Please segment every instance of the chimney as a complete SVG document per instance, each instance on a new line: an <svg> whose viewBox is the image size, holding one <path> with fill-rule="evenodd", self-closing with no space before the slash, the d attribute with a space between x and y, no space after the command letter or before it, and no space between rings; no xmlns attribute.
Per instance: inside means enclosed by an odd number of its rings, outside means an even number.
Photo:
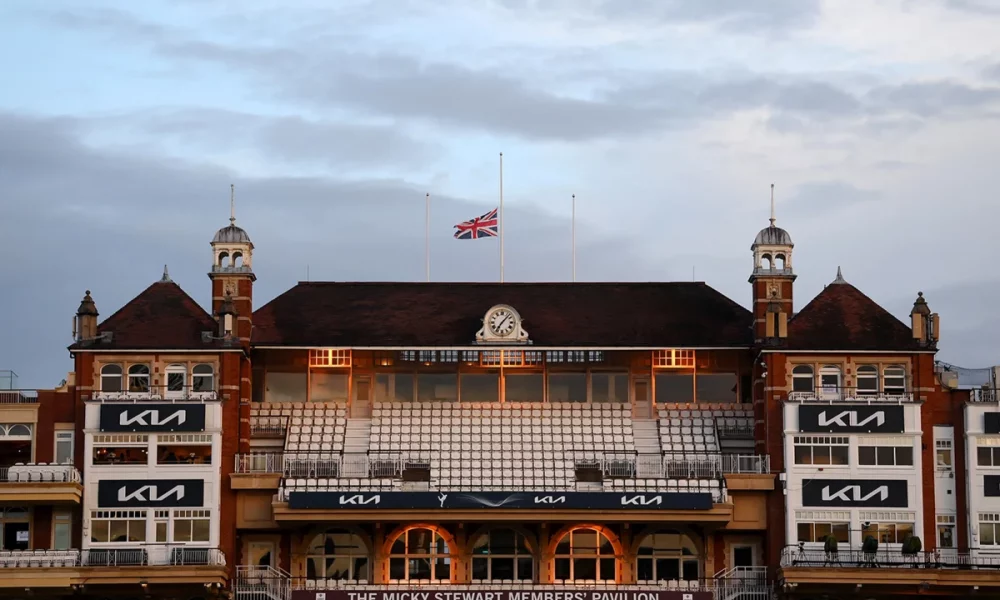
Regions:
<svg viewBox="0 0 1000 600"><path fill-rule="evenodd" d="M918 296L914 303L910 314L911 320L912 337L922 345L927 345L934 342L938 333L936 326L939 322L937 315L932 315L922 292L918 292Z"/></svg>
<svg viewBox="0 0 1000 600"><path fill-rule="evenodd" d="M82 341L92 339L97 337L97 318L99 315L94 300L92 299L90 290L86 290L85 295L76 313L74 332L77 341Z"/></svg>

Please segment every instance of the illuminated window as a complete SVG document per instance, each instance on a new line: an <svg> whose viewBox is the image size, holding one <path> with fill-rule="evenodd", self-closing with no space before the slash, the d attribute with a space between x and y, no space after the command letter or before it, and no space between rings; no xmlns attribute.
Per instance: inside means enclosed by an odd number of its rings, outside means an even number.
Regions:
<svg viewBox="0 0 1000 600"><path fill-rule="evenodd" d="M952 456L952 441L950 440L939 439L935 441L936 451L936 470L941 471L952 471L953 467Z"/></svg>
<svg viewBox="0 0 1000 600"><path fill-rule="evenodd" d="M92 511L90 524L91 538L92 543L146 542L146 511L142 510L122 511Z"/></svg>
<svg viewBox="0 0 1000 600"><path fill-rule="evenodd" d="M692 350L668 349L654 351L653 356L653 368L693 368L695 363L695 352Z"/></svg>
<svg viewBox="0 0 1000 600"><path fill-rule="evenodd" d="M350 532L338 529L330 529L313 537L308 549L306 559L307 579L327 579L353 581L369 580L369 558L367 548L360 537Z"/></svg>
<svg viewBox="0 0 1000 600"><path fill-rule="evenodd" d="M405 531L396 538L391 547L389 561L389 579L398 581L415 580L449 581L451 577L452 551L441 535L435 531L424 528L416 528Z"/></svg>
<svg viewBox="0 0 1000 600"><path fill-rule="evenodd" d="M838 542L849 543L850 527L848 522L797 522L797 534L799 542L816 542L821 543L825 542L827 536L832 535Z"/></svg>
<svg viewBox="0 0 1000 600"><path fill-rule="evenodd" d="M701 570L699 556L696 546L690 537L683 533L668 530L651 534L645 537L638 550L636 563L638 581L699 580Z"/></svg>
<svg viewBox="0 0 1000 600"><path fill-rule="evenodd" d="M207 509L199 509L197 510L175 510L173 514L173 542L209 542L211 527L211 511Z"/></svg>
<svg viewBox="0 0 1000 600"><path fill-rule="evenodd" d="M479 537L473 546L472 557L472 579L476 581L491 580L514 581L531 581L533 577L533 557L523 534L507 529L495 529Z"/></svg>
<svg viewBox="0 0 1000 600"><path fill-rule="evenodd" d="M310 350L310 367L349 367L351 364L351 349L320 349L318 350Z"/></svg>
<svg viewBox="0 0 1000 600"><path fill-rule="evenodd" d="M849 443L847 437L827 436L794 436L794 464L813 465L849 465Z"/></svg>
<svg viewBox="0 0 1000 600"><path fill-rule="evenodd" d="M616 559L613 547L609 539L602 533L594 529L582 528L567 533L558 543L555 555L555 579L569 581L598 581L615 582Z"/></svg>

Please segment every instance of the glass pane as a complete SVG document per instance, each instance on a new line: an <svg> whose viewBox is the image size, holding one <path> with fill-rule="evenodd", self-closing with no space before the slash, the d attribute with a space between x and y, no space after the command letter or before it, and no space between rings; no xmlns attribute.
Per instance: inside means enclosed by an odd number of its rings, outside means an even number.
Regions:
<svg viewBox="0 0 1000 600"><path fill-rule="evenodd" d="M53 549L58 550L65 550L71 548L71 523L67 522L56 522L54 528L53 545Z"/></svg>
<svg viewBox="0 0 1000 600"><path fill-rule="evenodd" d="M592 401L596 403L612 402L617 403L623 403L628 401L628 373L591 373L591 393Z"/></svg>
<svg viewBox="0 0 1000 600"><path fill-rule="evenodd" d="M656 562L656 577L658 581L668 580L668 581L680 579L680 565L678 559L658 559Z"/></svg>
<svg viewBox="0 0 1000 600"><path fill-rule="evenodd" d="M533 559L529 557L525 558L517 558L517 579L531 581L533 578Z"/></svg>
<svg viewBox="0 0 1000 600"><path fill-rule="evenodd" d="M845 465L849 464L849 446L830 446L831 454L831 465Z"/></svg>
<svg viewBox="0 0 1000 600"><path fill-rule="evenodd" d="M405 558L399 557L391 557L390 559L389 572L390 570L389 576L391 580L402 580L406 578L406 562Z"/></svg>
<svg viewBox="0 0 1000 600"><path fill-rule="evenodd" d="M492 569L491 578L495 580L514 580L514 558L504 558L494 557L492 560Z"/></svg>
<svg viewBox="0 0 1000 600"><path fill-rule="evenodd" d="M159 543L163 543L167 542L167 529L168 523L165 521L156 521L155 524L155 541Z"/></svg>
<svg viewBox="0 0 1000 600"><path fill-rule="evenodd" d="M834 523L832 526L832 533L836 539L840 542L846 543L849 542L849 523Z"/></svg>
<svg viewBox="0 0 1000 600"><path fill-rule="evenodd" d="M699 577L699 566L697 561L687 560L683 564L683 579L689 581L697 580Z"/></svg>
<svg viewBox="0 0 1000 600"><path fill-rule="evenodd" d="M586 373L559 373L549 375L548 402L587 402Z"/></svg>
<svg viewBox="0 0 1000 600"><path fill-rule="evenodd" d="M457 374L419 374L417 377L417 399L420 401L453 401L457 400Z"/></svg>
<svg viewBox="0 0 1000 600"><path fill-rule="evenodd" d="M555 561L555 580L567 580L571 579L570 560L567 558L557 558Z"/></svg>
<svg viewBox="0 0 1000 600"><path fill-rule="evenodd" d="M593 580L597 579L597 558L575 558L573 561L573 580Z"/></svg>
<svg viewBox="0 0 1000 600"><path fill-rule="evenodd" d="M120 520L110 520L110 541L115 542L125 542L129 541L128 536L128 521Z"/></svg>
<svg viewBox="0 0 1000 600"><path fill-rule="evenodd" d="M811 464L812 460L811 446L797 445L794 448L794 456L795 464Z"/></svg>
<svg viewBox="0 0 1000 600"><path fill-rule="evenodd" d="M409 572L406 578L411 579L432 579L431 564L431 560L428 558L408 558Z"/></svg>
<svg viewBox="0 0 1000 600"><path fill-rule="evenodd" d="M353 580L369 580L368 563L368 557L354 557L354 561Z"/></svg>
<svg viewBox="0 0 1000 600"><path fill-rule="evenodd" d="M639 558L637 561L637 581L654 581L653 564L653 559L649 558Z"/></svg>
<svg viewBox="0 0 1000 600"><path fill-rule="evenodd" d="M441 580L450 580L450 559L444 558L438 558L435 562L435 568L434 579Z"/></svg>
<svg viewBox="0 0 1000 600"><path fill-rule="evenodd" d="M208 542L210 538L210 520L206 519L198 519L193 521L192 541Z"/></svg>
<svg viewBox="0 0 1000 600"><path fill-rule="evenodd" d="M128 520L129 540L127 541L136 542L144 542L146 539L146 522L143 520Z"/></svg>
<svg viewBox="0 0 1000 600"><path fill-rule="evenodd" d="M896 464L898 465L913 466L913 447L896 447Z"/></svg>
<svg viewBox="0 0 1000 600"><path fill-rule="evenodd" d="M264 396L265 402L305 402L307 395L307 376L306 372L296 373L268 372L265 377L265 391Z"/></svg>
<svg viewBox="0 0 1000 600"><path fill-rule="evenodd" d="M406 532L407 542L407 554L430 554L432 543L433 532L427 529L416 529Z"/></svg>
<svg viewBox="0 0 1000 600"><path fill-rule="evenodd" d="M544 378L542 374L511 374L505 374L505 400L508 402L541 402L544 398Z"/></svg>
<svg viewBox="0 0 1000 600"><path fill-rule="evenodd" d="M811 373L805 377L797 375L793 376L793 391L798 392L813 392L813 383L814 381Z"/></svg>
<svg viewBox="0 0 1000 600"><path fill-rule="evenodd" d="M375 376L375 401L388 401L411 402L414 398L414 376L407 374L388 374L382 373Z"/></svg>
<svg viewBox="0 0 1000 600"><path fill-rule="evenodd" d="M736 374L724 373L698 373L695 379L697 387L697 402L722 403L737 403L738 381Z"/></svg>
<svg viewBox="0 0 1000 600"><path fill-rule="evenodd" d="M689 403L694 401L694 378L692 374L674 373L669 374L656 374L654 383L656 403Z"/></svg>
<svg viewBox="0 0 1000 600"><path fill-rule="evenodd" d="M892 447L876 447L876 463L879 465L894 465L895 461L894 455L896 450Z"/></svg>
<svg viewBox="0 0 1000 600"><path fill-rule="evenodd" d="M615 558L602 558L600 561L600 575L599 579L603 581L614 581L616 576L615 571Z"/></svg>
<svg viewBox="0 0 1000 600"><path fill-rule="evenodd" d="M68 464L73 462L73 446L72 439L67 440L59 440L56 445L56 454L55 459L58 464Z"/></svg>
<svg viewBox="0 0 1000 600"><path fill-rule="evenodd" d="M472 574L473 580L485 580L489 579L488 570L488 559L483 557L473 557Z"/></svg>
<svg viewBox="0 0 1000 600"><path fill-rule="evenodd" d="M347 402L348 398L349 378L348 373L341 373L319 370L315 370L310 373L309 378L310 392L309 401L314 402Z"/></svg>
<svg viewBox="0 0 1000 600"><path fill-rule="evenodd" d="M813 446L813 464L820 465L826 465L830 464L830 454L831 448L828 446Z"/></svg>
<svg viewBox="0 0 1000 600"><path fill-rule="evenodd" d="M977 449L977 462L978 466L992 466L992 455L991 448L987 447L979 446Z"/></svg>
<svg viewBox="0 0 1000 600"><path fill-rule="evenodd" d="M829 523L816 523L814 528L815 534L815 541L823 541L828 535L832 534L832 525Z"/></svg>
<svg viewBox="0 0 1000 600"><path fill-rule="evenodd" d="M862 446L858 448L859 454L859 465L876 465L876 454L875 447L867 446Z"/></svg>
<svg viewBox="0 0 1000 600"><path fill-rule="evenodd" d="M592 554L596 553L598 538L597 540L598 533L592 530L580 530L572 532L572 554Z"/></svg>
<svg viewBox="0 0 1000 600"><path fill-rule="evenodd" d="M183 391L185 383L185 373L181 372L167 372L167 391L174 392L178 392Z"/></svg>
<svg viewBox="0 0 1000 600"><path fill-rule="evenodd" d="M192 541L191 536L191 530L192 528L191 521L186 519L182 520L179 519L174 521L174 528L173 541L178 542L187 542Z"/></svg>
<svg viewBox="0 0 1000 600"><path fill-rule="evenodd" d="M463 402L499 402L499 373L487 373L485 374L462 374L460 381L460 400Z"/></svg>

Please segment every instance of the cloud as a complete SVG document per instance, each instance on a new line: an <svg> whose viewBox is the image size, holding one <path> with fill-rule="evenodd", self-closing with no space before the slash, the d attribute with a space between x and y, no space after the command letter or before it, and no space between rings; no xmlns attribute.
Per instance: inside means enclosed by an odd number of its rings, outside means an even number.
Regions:
<svg viewBox="0 0 1000 600"><path fill-rule="evenodd" d="M995 0L945 0L946 6L953 9L975 13L982 15L1000 15L1000 7Z"/></svg>
<svg viewBox="0 0 1000 600"><path fill-rule="evenodd" d="M878 200L881 195L877 191L862 189L843 181L825 181L821 182L809 182L798 185L795 194L779 206L783 217L805 218L825 216L830 213L842 211L846 208L867 203Z"/></svg>
<svg viewBox="0 0 1000 600"><path fill-rule="evenodd" d="M948 81L909 83L874 88L867 94L875 106L889 110L914 114L924 118L939 117L981 115L986 110L1000 105L1000 87L976 87Z"/></svg>

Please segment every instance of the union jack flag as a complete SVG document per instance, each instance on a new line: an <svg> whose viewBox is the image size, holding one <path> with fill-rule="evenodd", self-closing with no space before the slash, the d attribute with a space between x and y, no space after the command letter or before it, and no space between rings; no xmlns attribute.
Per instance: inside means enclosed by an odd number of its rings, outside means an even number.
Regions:
<svg viewBox="0 0 1000 600"><path fill-rule="evenodd" d="M463 222L453 226L458 230L454 233L454 237L458 239L478 239L484 237L494 237L498 236L498 226L497 209L493 209L492 211L468 221Z"/></svg>

